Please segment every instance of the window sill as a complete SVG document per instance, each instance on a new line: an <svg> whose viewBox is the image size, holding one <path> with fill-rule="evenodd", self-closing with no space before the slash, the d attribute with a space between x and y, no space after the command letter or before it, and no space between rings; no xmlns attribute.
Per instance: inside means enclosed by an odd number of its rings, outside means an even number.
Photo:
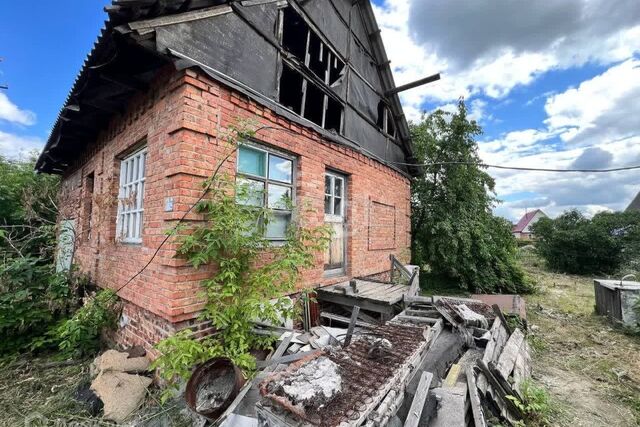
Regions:
<svg viewBox="0 0 640 427"><path fill-rule="evenodd" d="M125 246L130 246L137 247L142 246L143 243L142 240L138 241L129 241L119 240L121 241L116 241L117 246L118 245Z"/></svg>

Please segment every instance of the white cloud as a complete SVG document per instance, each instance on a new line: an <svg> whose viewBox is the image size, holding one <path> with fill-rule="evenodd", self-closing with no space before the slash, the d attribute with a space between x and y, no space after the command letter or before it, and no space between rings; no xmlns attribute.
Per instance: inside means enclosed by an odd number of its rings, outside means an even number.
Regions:
<svg viewBox="0 0 640 427"><path fill-rule="evenodd" d="M640 73L640 60L631 59L609 68L605 73L583 82L577 87L549 97L546 102L545 109L548 116L544 123L550 128L561 132L562 139L573 144L588 145L596 144L608 140L623 138L640 133Z"/></svg>
<svg viewBox="0 0 640 427"><path fill-rule="evenodd" d="M36 137L26 137L0 131L0 156L3 156L7 158L15 159L24 158L41 151L44 145L44 140Z"/></svg>
<svg viewBox="0 0 640 427"><path fill-rule="evenodd" d="M504 98L517 86L530 84L539 76L553 69L565 69L591 62L609 64L627 59L640 50L640 11L635 0L622 0L614 4L605 0L568 0L560 2L550 2L523 0L458 0L436 1L414 0L385 0L383 7L374 7L398 85L407 83L437 72L443 72L441 81L404 92L401 96L408 118L419 119L425 101L448 103L462 97L468 98L480 94L493 98Z"/></svg>
<svg viewBox="0 0 640 427"><path fill-rule="evenodd" d="M487 163L538 168L567 169L602 169L640 164L640 105L637 100L640 96L640 61L631 59L611 67L601 74L561 93L549 94L545 106L547 117L541 129L526 129L510 132L497 139L480 142L479 151L482 159ZM556 215L569 208L576 207L590 215L603 210L623 210L640 188L640 182L637 171L631 171L600 174L535 172L498 170L492 169L491 173L496 179L498 196L516 201L506 202L497 208L495 212L513 220L521 216L525 208L541 208L551 215Z"/></svg>
<svg viewBox="0 0 640 427"><path fill-rule="evenodd" d="M30 111L21 109L10 100L5 93L0 92L0 120L2 120L18 124L28 126L35 124L36 120L36 114Z"/></svg>

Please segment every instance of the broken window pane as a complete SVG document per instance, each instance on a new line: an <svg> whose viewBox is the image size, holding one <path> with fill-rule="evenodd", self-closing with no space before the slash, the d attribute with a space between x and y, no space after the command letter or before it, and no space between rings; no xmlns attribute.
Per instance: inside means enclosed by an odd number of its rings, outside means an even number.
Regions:
<svg viewBox="0 0 640 427"><path fill-rule="evenodd" d="M341 133L342 116L343 108L341 103L330 97L328 97L327 109L325 115L325 123L324 128L328 130L335 130L337 133Z"/></svg>
<svg viewBox="0 0 640 427"><path fill-rule="evenodd" d="M303 61L306 54L306 48L309 29L306 23L293 8L288 7L284 9L283 16L283 35L282 44L285 49Z"/></svg>
<svg viewBox="0 0 640 427"><path fill-rule="evenodd" d="M266 153L246 146L242 146L239 148L238 171L244 173L262 177L266 177Z"/></svg>
<svg viewBox="0 0 640 427"><path fill-rule="evenodd" d="M317 125L322 126L323 124L325 94L314 84L310 82L307 82L306 96L305 101L305 107L303 116Z"/></svg>
<svg viewBox="0 0 640 427"><path fill-rule="evenodd" d="M280 93L279 100L282 105L290 109L300 116L303 96L303 78L301 74L293 70L289 65L284 64L280 81Z"/></svg>
<svg viewBox="0 0 640 427"><path fill-rule="evenodd" d="M329 51L324 45L320 39L315 33L311 32L309 42L309 51L308 66L314 74L324 82L325 81L328 67L328 61Z"/></svg>
<svg viewBox="0 0 640 427"><path fill-rule="evenodd" d="M269 155L269 179L271 179L287 183L292 183L292 161L287 159L282 158L274 155Z"/></svg>
<svg viewBox="0 0 640 427"><path fill-rule="evenodd" d="M329 85L332 86L337 83L339 79L343 76L344 70L344 64L336 55L330 55L329 81Z"/></svg>
<svg viewBox="0 0 640 427"><path fill-rule="evenodd" d="M289 65L283 58L283 64L280 82L279 103L314 123L327 129L341 133L343 107L341 103L327 95L329 88L324 86L339 85L345 69L345 64L337 56L308 25L300 15L290 6L283 10L282 46L299 60L299 65ZM296 68L305 67L318 77L324 84L320 87L303 76L303 72Z"/></svg>

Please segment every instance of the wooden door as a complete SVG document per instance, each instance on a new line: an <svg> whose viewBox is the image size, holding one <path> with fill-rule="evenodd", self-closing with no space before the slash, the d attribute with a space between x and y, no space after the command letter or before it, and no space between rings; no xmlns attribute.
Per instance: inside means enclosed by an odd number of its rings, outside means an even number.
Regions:
<svg viewBox="0 0 640 427"><path fill-rule="evenodd" d="M333 232L330 244L325 254L325 272L329 274L344 274L346 265L346 236L345 229L346 223L345 219L346 187L346 177L342 175L332 172L325 172L325 223L331 228Z"/></svg>

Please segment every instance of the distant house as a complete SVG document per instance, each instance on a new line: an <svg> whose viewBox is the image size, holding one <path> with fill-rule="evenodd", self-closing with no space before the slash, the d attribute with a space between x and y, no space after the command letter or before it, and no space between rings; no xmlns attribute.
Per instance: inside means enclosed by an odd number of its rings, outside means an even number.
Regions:
<svg viewBox="0 0 640 427"><path fill-rule="evenodd" d="M640 211L640 193L638 193L638 194L626 209L627 212L632 211Z"/></svg>
<svg viewBox="0 0 640 427"><path fill-rule="evenodd" d="M513 235L518 239L531 239L533 236L531 229L533 225L542 218L549 218L541 209L537 209L527 213L521 218L517 224L515 224L512 230Z"/></svg>

